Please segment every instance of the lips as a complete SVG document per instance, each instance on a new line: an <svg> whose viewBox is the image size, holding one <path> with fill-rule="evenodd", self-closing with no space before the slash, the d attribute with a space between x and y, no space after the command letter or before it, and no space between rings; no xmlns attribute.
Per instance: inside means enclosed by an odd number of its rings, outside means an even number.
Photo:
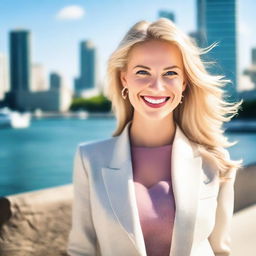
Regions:
<svg viewBox="0 0 256 256"><path fill-rule="evenodd" d="M170 97L166 96L150 96L142 95L144 96L140 96L143 100L149 102L157 104L158 103L167 102L165 101L169 100Z"/></svg>
<svg viewBox="0 0 256 256"><path fill-rule="evenodd" d="M171 97L161 96L140 96L143 100L146 105L153 108L158 108L164 106L169 99ZM152 101L152 102L149 101L153 100Z"/></svg>
<svg viewBox="0 0 256 256"><path fill-rule="evenodd" d="M163 99L166 98L171 98L167 96L153 96L143 95L140 97L145 97L154 99L155 100Z"/></svg>

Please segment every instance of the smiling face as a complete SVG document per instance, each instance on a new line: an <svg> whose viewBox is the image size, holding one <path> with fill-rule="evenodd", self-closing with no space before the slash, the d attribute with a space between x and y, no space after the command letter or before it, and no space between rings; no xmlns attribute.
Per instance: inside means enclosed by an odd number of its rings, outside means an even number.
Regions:
<svg viewBox="0 0 256 256"><path fill-rule="evenodd" d="M120 78L123 86L128 88L130 94L128 94L130 102L134 108L134 115L138 114L148 119L162 119L172 115L173 110L177 107L181 100L182 93L186 86L184 75L184 70L181 53L177 46L168 42L157 40L152 40L134 46L130 52L126 70L120 72Z"/></svg>

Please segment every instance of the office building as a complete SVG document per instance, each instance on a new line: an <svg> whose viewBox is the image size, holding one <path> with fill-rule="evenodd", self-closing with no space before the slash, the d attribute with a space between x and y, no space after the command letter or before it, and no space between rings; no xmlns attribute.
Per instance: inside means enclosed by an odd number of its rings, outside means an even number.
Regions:
<svg viewBox="0 0 256 256"><path fill-rule="evenodd" d="M54 72L53 71L50 75L50 86L51 90L57 90L61 88L62 79L60 75L58 73Z"/></svg>
<svg viewBox="0 0 256 256"><path fill-rule="evenodd" d="M197 0L197 21L198 31L200 35L200 46L204 47L213 43L217 42L219 45L210 51L205 57L207 61L212 61L217 62L215 66L210 68L209 71L213 74L220 74L225 75L227 79L231 79L232 83L226 85L226 99L230 101L238 100L237 89L237 26L237 19L236 0Z"/></svg>
<svg viewBox="0 0 256 256"><path fill-rule="evenodd" d="M96 82L96 55L96 51L94 46L92 42L87 40L88 41L82 41L80 44L80 75L79 77L75 79L75 90L76 94L80 94L85 90L90 90L94 88L95 88Z"/></svg>
<svg viewBox="0 0 256 256"><path fill-rule="evenodd" d="M194 32L190 32L189 35L193 42L198 46L202 45L201 44L201 40L200 42L201 38L201 37L198 31L192 31Z"/></svg>
<svg viewBox="0 0 256 256"><path fill-rule="evenodd" d="M174 12L166 10L160 10L159 13L159 18L165 18L169 19L174 22L175 22L175 16Z"/></svg>
<svg viewBox="0 0 256 256"><path fill-rule="evenodd" d="M253 48L251 52L251 55L252 65L256 66L256 48Z"/></svg>
<svg viewBox="0 0 256 256"><path fill-rule="evenodd" d="M20 92L16 94L16 99L15 97L16 103L16 109L23 111L34 111L37 109L39 109L43 111L49 111L64 112L68 110L70 106L72 99L72 93L70 89L65 87L62 88L58 90L54 89L51 89L46 91L34 92L20 91Z"/></svg>
<svg viewBox="0 0 256 256"><path fill-rule="evenodd" d="M4 96L5 94L9 89L8 69L7 59L5 55L1 53L0 54L0 100L3 100L5 96Z"/></svg>
<svg viewBox="0 0 256 256"><path fill-rule="evenodd" d="M244 70L243 75L245 75L249 77L254 86L253 86L254 88L252 89L256 90L256 48L253 48L251 51L251 59L252 63L251 63L250 67L249 67Z"/></svg>
<svg viewBox="0 0 256 256"><path fill-rule="evenodd" d="M11 92L16 91L24 90L25 91L29 91L31 87L31 72L30 68L31 64L30 59L30 32L27 30L23 30L17 29L19 30L14 30L10 32L9 36L10 40L10 77L10 83L11 89L10 87Z"/></svg>
<svg viewBox="0 0 256 256"><path fill-rule="evenodd" d="M48 90L48 88L45 76L45 70L43 65L38 63L34 63L36 64L32 64L32 74L31 87L31 91L43 91Z"/></svg>
<svg viewBox="0 0 256 256"><path fill-rule="evenodd" d="M44 69L41 64L35 64L31 65L30 54L30 32L26 30L14 30L10 32L10 91L5 94L5 104L12 109L20 111L33 111L40 108L43 111L68 111L72 98L72 91L69 89L64 87L57 90L56 91L55 86L59 86L60 83L55 82L53 88L50 89L46 82Z"/></svg>

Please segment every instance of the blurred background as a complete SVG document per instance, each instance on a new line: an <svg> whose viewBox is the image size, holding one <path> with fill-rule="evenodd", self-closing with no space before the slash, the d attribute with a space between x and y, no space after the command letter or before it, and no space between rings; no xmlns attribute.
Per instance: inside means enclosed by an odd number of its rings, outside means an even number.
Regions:
<svg viewBox="0 0 256 256"><path fill-rule="evenodd" d="M231 122L225 125L226 133L230 141L237 141L237 144L229 149L232 159L244 159L244 165L255 164L256 132L256 64L255 1L251 0L199 0L169 1L165 0L151 1L146 0L134 1L53 0L36 1L32 0L0 0L0 153L0 196L9 195L72 183L72 167L75 148L80 142L110 137L115 128L116 122L110 110L111 104L105 97L106 66L108 57L115 49L127 30L136 22L143 19L153 21L161 17L165 17L175 22L180 28L191 36L198 45L204 47L216 41L220 44L204 58L218 62L211 72L224 74L234 82L225 88L230 101L244 100L243 107L238 116Z"/></svg>

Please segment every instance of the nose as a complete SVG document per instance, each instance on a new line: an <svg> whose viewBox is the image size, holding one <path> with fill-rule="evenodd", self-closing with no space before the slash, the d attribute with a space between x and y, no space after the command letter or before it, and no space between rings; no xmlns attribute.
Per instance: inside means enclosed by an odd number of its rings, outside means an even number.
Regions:
<svg viewBox="0 0 256 256"><path fill-rule="evenodd" d="M165 91L165 86L163 81L161 81L160 77L159 79L155 79L151 84L150 86L151 88L156 90L159 91Z"/></svg>

